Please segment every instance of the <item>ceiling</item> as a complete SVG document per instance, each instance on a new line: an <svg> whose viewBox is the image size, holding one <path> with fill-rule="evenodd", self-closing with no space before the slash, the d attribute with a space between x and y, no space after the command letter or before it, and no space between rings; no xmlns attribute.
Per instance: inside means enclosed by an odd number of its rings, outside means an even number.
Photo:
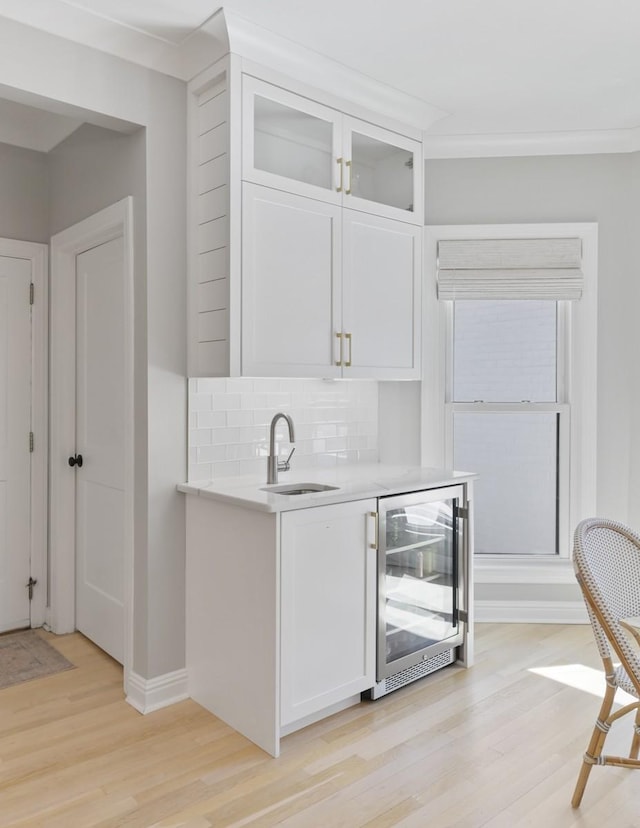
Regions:
<svg viewBox="0 0 640 828"><path fill-rule="evenodd" d="M225 0L224 9L448 113L430 128L430 134L460 136L632 129L640 126L640 3L635 0L396 0L392 2L377 0ZM212 0L28 0L0 0L0 15L142 63L153 49L180 45L221 7Z"/></svg>

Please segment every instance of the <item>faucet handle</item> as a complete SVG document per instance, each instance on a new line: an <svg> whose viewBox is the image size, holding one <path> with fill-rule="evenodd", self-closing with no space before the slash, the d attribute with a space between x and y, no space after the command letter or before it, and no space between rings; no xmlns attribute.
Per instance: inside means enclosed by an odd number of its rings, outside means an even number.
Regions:
<svg viewBox="0 0 640 828"><path fill-rule="evenodd" d="M290 471L290 461L292 456L295 451L295 445L291 450L291 451L287 458L283 461L279 460L277 464L278 471Z"/></svg>

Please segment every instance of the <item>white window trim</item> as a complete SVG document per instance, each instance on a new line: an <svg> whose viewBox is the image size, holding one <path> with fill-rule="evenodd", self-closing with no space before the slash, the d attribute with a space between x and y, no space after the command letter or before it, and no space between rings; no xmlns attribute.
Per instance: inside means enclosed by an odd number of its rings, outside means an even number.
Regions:
<svg viewBox="0 0 640 828"><path fill-rule="evenodd" d="M517 556L478 556L475 560L475 581L481 583L575 583L569 556L573 529L581 519L594 515L596 510L597 398L597 261L598 229L596 223L555 223L549 224L465 225L425 226L425 288L423 292L423 360L421 446L422 465L444 467L451 466L451 442L447 435L446 390L448 347L448 317L452 303L437 300L437 242L442 239L527 238L581 237L583 244L584 289L582 298L572 303L566 319L567 337L559 336L559 342L566 341L570 350L566 376L561 378L559 402L571 401L570 413L569 506L567 525L561 529L560 544L561 554L552 558Z"/></svg>

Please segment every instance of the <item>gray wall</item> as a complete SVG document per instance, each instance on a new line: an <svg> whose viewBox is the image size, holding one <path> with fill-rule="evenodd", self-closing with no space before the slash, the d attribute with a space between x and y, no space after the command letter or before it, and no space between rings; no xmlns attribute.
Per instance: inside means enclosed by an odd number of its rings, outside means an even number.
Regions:
<svg viewBox="0 0 640 828"><path fill-rule="evenodd" d="M49 222L51 236L131 194L139 206L138 216L144 228L146 186L144 129L130 134L122 134L85 123L48 153L48 161L50 185Z"/></svg>
<svg viewBox="0 0 640 828"><path fill-rule="evenodd" d="M631 482L638 473L632 466L634 427L640 377L636 361L635 315L637 308L636 242L640 192L635 184L640 167L637 154L503 158L426 161L426 224L469 224L597 221L599 228L598 344L598 432L597 505L599 514L627 522L638 520L637 495L631 491Z"/></svg>
<svg viewBox="0 0 640 828"><path fill-rule="evenodd" d="M47 244L49 239L48 198L48 173L46 156L42 153L5 144L0 144L0 237Z"/></svg>
<svg viewBox="0 0 640 828"><path fill-rule="evenodd" d="M598 340L597 513L640 528L640 372L637 363L637 313L640 306L640 280L637 273L640 249L640 153L608 155L429 160L425 164L426 192L426 225L508 223L597 222L599 230L598 293ZM420 461L419 397L411 383L380 383L380 411L381 459L392 463L395 456L412 463ZM481 584L476 584L476 599L490 601L581 601L576 584L555 585Z"/></svg>
<svg viewBox="0 0 640 828"><path fill-rule="evenodd" d="M174 489L178 481L186 478L185 458L186 422L186 305L184 217L186 212L185 163L165 164L165 157L184 158L186 123L184 84L164 78L149 82L148 91L158 123L154 128L124 135L85 124L50 153L51 210L50 217L52 234L131 194L134 198L135 252L135 446L134 671L146 679L184 668L184 498ZM147 227L164 236L170 251L147 244ZM149 164L163 170L162 176L146 176Z"/></svg>
<svg viewBox="0 0 640 828"><path fill-rule="evenodd" d="M134 610L135 631L133 668L144 680L184 668L184 575L185 553L184 497L176 492L175 485L186 476L186 185L186 86L183 82L91 48L0 17L4 48L0 52L0 75L6 85L23 92L33 101L50 100L52 109L74 115L85 112L87 122L138 124L146 128L132 140L137 141L135 175L124 193L113 191L104 174L100 179L105 202L140 188L142 146L146 163L146 179L138 202L145 197L147 217L137 225L146 232L146 248L137 255L135 324L136 416L135 433L136 499ZM75 177L75 192L70 194L72 210L52 197L53 229L78 217L81 212L100 207L87 192L97 180ZM76 163L82 166L83 146L76 147ZM111 144L103 148L106 154L120 155ZM94 147L87 149L87 155L99 156ZM37 61L23 59L25 55L38 55ZM146 251L146 268L140 263ZM55 187L66 186L60 179Z"/></svg>
<svg viewBox="0 0 640 828"><path fill-rule="evenodd" d="M49 219L52 236L127 196L133 196L134 214L134 392L135 425L134 506L134 561L136 597L134 604L134 671L143 676L148 676L148 593L146 588L148 560L147 550L148 534L148 477L147 422L148 417L146 223L146 159L145 130L141 129L131 134L122 134L85 123L49 153L48 162L50 186L49 205Z"/></svg>

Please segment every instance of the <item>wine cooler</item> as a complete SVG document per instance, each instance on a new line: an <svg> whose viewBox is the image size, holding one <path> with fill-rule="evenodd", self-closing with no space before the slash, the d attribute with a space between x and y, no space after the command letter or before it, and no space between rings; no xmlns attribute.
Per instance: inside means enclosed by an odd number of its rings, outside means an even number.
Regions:
<svg viewBox="0 0 640 828"><path fill-rule="evenodd" d="M377 660L376 683L368 695L374 699L456 661L456 648L463 644L466 615L464 580L464 551L466 516L462 485L410 494L380 498L378 502L378 561Z"/></svg>

